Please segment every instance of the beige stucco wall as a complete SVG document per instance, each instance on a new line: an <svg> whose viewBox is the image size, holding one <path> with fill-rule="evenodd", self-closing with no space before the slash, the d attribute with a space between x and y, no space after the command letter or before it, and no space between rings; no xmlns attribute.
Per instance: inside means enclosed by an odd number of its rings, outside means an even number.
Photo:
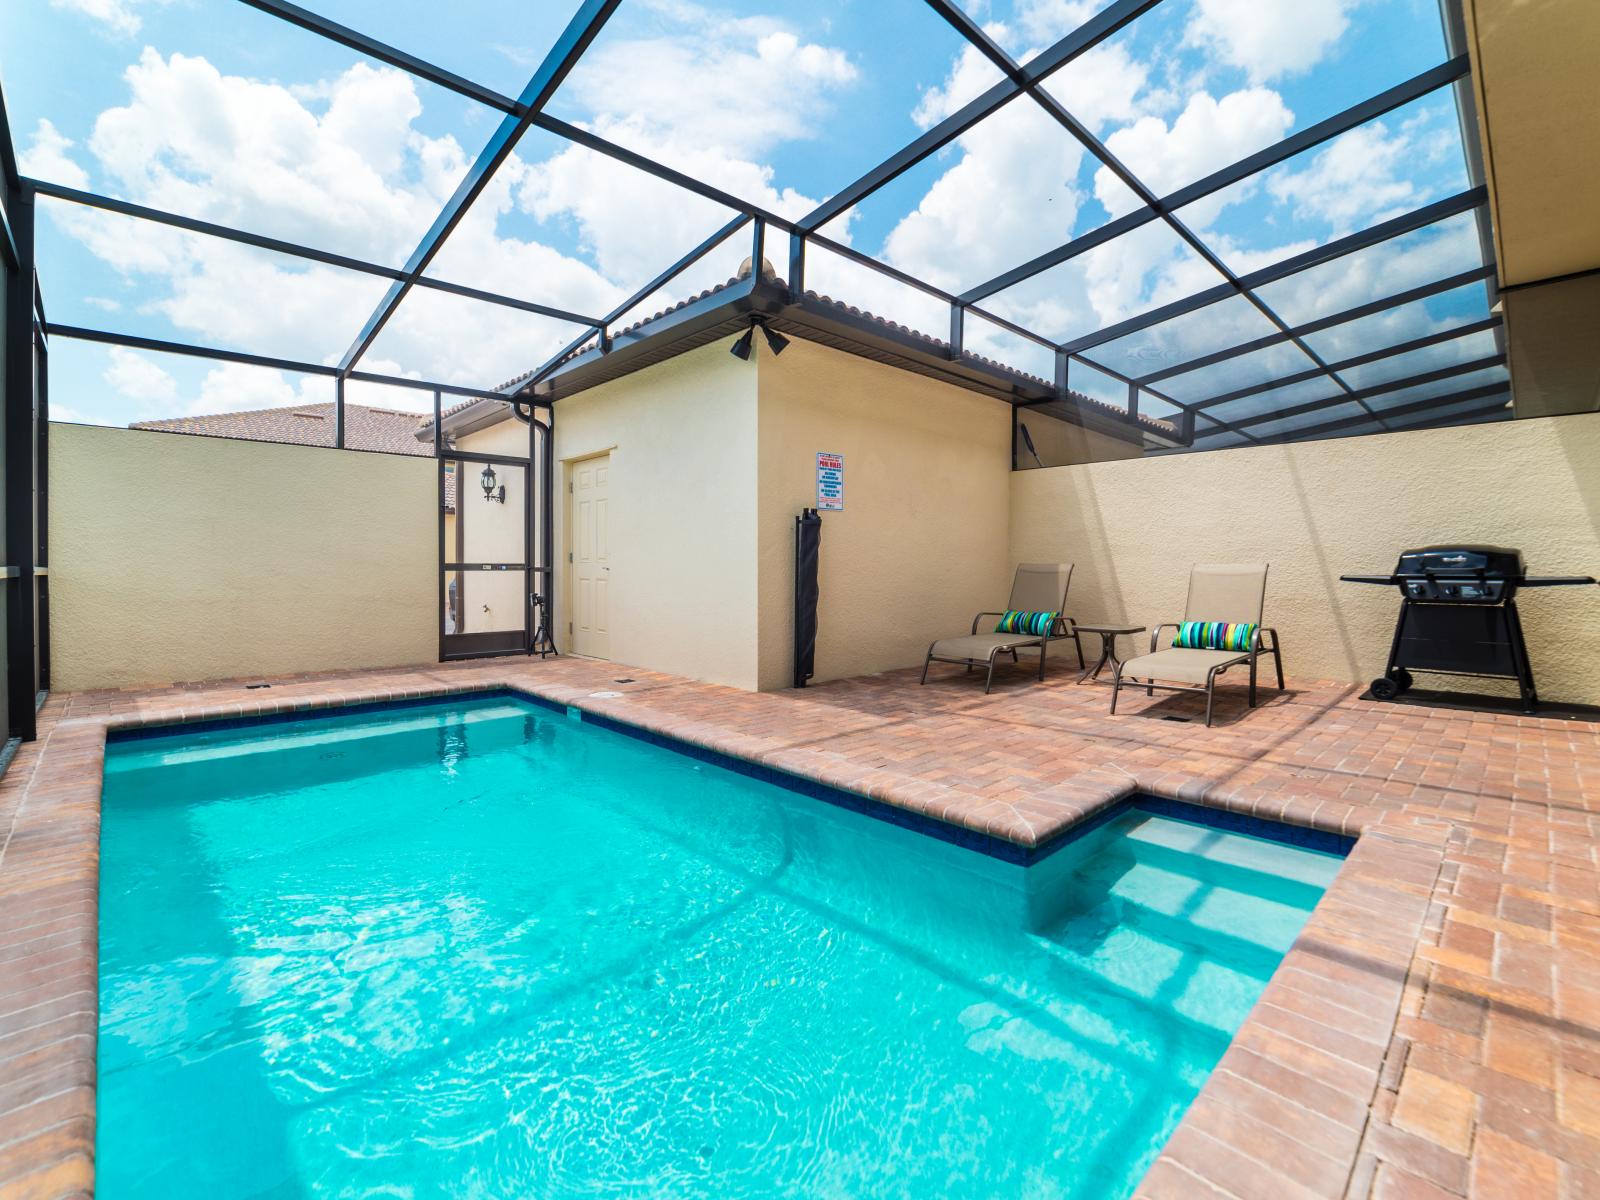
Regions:
<svg viewBox="0 0 1600 1200"><path fill-rule="evenodd" d="M435 480L433 460L153 432L52 423L50 431L52 685L65 690L435 661Z"/></svg>
<svg viewBox="0 0 1600 1200"><path fill-rule="evenodd" d="M571 600L566 570L568 469L572 461L607 451L613 456L610 491L611 607L610 657L613 661L746 688L757 685L757 563L756 558L757 368L728 354L729 338L557 402L555 411L558 646L567 650Z"/></svg>
<svg viewBox="0 0 1600 1200"><path fill-rule="evenodd" d="M760 686L768 690L792 683L794 516L816 502L816 454L821 451L845 455L845 508L823 513L816 677L818 681L919 663L935 636L966 631L975 612L1004 603L1011 576L1006 540L1011 425L1009 406L968 391L798 339L778 358L757 341L760 378Z"/></svg>
<svg viewBox="0 0 1600 1200"><path fill-rule="evenodd" d="M1071 609L1081 621L1127 620L1146 624L1178 618L1184 600L1187 570L1194 561L1270 561L1266 622L1281 629L1286 670L1295 677L1362 682L1379 673L1386 659L1399 601L1393 590L1337 582L1340 573L1385 573L1401 549L1449 540L1519 546L1532 573L1600 575L1600 413L1029 471L1011 475L1011 557L1018 560L1076 560ZM1519 604L1542 697L1600 704L1600 587L1523 592Z"/></svg>

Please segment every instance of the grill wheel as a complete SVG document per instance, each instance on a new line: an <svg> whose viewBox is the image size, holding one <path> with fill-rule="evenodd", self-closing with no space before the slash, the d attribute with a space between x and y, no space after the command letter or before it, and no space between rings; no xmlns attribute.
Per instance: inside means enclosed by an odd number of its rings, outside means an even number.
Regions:
<svg viewBox="0 0 1600 1200"><path fill-rule="evenodd" d="M1393 700L1409 689L1413 683L1413 678L1410 672L1404 668L1397 668L1384 676L1374 679L1370 685L1370 691L1373 697L1380 700Z"/></svg>

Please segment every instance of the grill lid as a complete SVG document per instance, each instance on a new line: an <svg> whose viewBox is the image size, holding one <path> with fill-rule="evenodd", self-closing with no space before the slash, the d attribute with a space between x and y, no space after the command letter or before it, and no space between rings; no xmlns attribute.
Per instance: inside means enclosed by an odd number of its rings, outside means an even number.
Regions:
<svg viewBox="0 0 1600 1200"><path fill-rule="evenodd" d="M1424 575L1428 574L1455 575L1466 573L1492 578L1519 580L1525 574L1521 550L1485 545L1454 544L1419 548L1402 552L1395 570L1396 575Z"/></svg>

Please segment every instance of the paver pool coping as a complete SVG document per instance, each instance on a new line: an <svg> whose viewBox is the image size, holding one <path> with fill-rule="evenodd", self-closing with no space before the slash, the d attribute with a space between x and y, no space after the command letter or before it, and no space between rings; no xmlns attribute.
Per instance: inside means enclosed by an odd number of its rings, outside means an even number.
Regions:
<svg viewBox="0 0 1600 1200"><path fill-rule="evenodd" d="M997 798L722 722L685 716L610 689L604 679L616 666L567 662L559 671L526 666L361 674L297 682L275 694L217 691L234 698L163 704L159 695L131 711L75 716L47 708L43 741L24 748L2 790L11 794L10 835L0 859L0 981L0 1194L64 1197L93 1187L99 793L107 733L198 721L312 711L351 704L442 697L500 688L859 796L1018 847L1039 847L1137 793L1358 839L1336 878L1141 1187L1140 1196L1364 1196L1387 1180L1422 1179L1441 1195L1466 1194L1471 1146L1451 1149L1390 1122L1412 1038L1400 1034L1409 1013L1420 1012L1430 943L1438 941L1444 915L1434 897L1446 873L1453 822L1441 813L1353 804L1279 788L1218 793L1196 775L1168 771L1140 777L1121 771L1085 772L1047 806ZM717 690L679 680L679 689Z"/></svg>

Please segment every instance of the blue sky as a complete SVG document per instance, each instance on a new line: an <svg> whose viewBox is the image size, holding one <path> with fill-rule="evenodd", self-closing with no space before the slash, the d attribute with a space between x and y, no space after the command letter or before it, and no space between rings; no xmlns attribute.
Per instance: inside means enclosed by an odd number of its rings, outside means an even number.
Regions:
<svg viewBox="0 0 1600 1200"><path fill-rule="evenodd" d="M388 263L401 263L497 123L499 115L229 0L16 0L0 10L0 72L25 170L48 179ZM918 0L815 0L807 5L626 0L549 108L552 113L786 215L799 216L996 80L999 73ZM1435 0L1168 0L1050 80L1048 89L1162 195L1445 59ZM39 232L45 301L52 320L314 361L336 361L383 291L383 282L49 202ZM1034 103L1012 102L827 229L829 234L952 291L973 286L1133 207L1131 195ZM603 312L729 218L728 210L534 130L431 268L440 277L588 313ZM1249 271L1467 186L1453 98L1441 91L1184 211L1233 270ZM52 403L63 416L107 423L331 398L326 381L60 342L53 357ZM567 2L322 0L317 10L510 95L519 91L572 12ZM1157 222L992 298L993 309L1052 338L1073 338L1217 283L1218 276ZM434 293L413 293L363 363L372 369L488 386L534 365L579 331L568 325ZM1367 253L1349 269L1274 286L1284 317L1299 322L1476 264L1479 247L1469 218ZM1265 332L1265 319L1241 302L1104 349L1116 369L1173 361ZM1098 0L974 0L966 7L1012 55L1024 60L1094 14ZM835 256L813 255L811 286L937 335L945 328L943 308ZM1481 286L1327 334L1319 351L1335 358L1477 318L1485 311ZM665 302L730 275L749 249L742 235L658 299ZM968 333L985 352L1045 374L1038 352L979 323ZM1226 374L1173 381L1181 400L1241 385ZM1289 374L1308 362L1291 345L1243 368ZM426 396L370 387L351 398L418 409ZM1120 387L1084 371L1074 385L1113 397ZM1472 347L1443 343L1434 358L1473 357Z"/></svg>

